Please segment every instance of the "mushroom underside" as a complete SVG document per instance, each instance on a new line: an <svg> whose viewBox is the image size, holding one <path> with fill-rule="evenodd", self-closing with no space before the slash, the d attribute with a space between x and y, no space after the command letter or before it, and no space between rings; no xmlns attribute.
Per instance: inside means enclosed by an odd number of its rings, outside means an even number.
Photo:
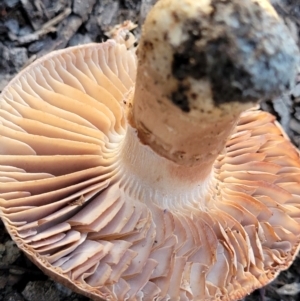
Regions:
<svg viewBox="0 0 300 301"><path fill-rule="evenodd" d="M256 109L249 110L243 113L222 154L218 156L204 192L169 207L158 200L145 201L137 179L133 184L123 165L122 151L125 136L130 128L125 115L130 106L129 97L134 86L137 63L134 51L112 41L97 45L92 44L60 51L39 60L26 69L11 82L0 96L0 215L15 242L45 273L95 300L236 300L271 281L281 271L290 265L299 248L300 224L300 166L299 153L286 138L272 115Z"/></svg>

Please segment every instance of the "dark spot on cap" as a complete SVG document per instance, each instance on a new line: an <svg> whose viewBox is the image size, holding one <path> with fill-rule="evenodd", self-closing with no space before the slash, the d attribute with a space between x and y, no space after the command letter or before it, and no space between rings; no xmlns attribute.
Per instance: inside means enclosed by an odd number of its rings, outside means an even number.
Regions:
<svg viewBox="0 0 300 301"><path fill-rule="evenodd" d="M143 43L143 47L150 50L153 50L154 46L153 48L153 43L151 41L145 40Z"/></svg>
<svg viewBox="0 0 300 301"><path fill-rule="evenodd" d="M197 98L197 94L195 93L191 93L191 98L194 100L198 99Z"/></svg>
<svg viewBox="0 0 300 301"><path fill-rule="evenodd" d="M201 14L195 19L186 21L183 27L183 32L188 37L180 46L173 46L174 51L172 65L172 75L181 82L188 78L193 78L197 80L206 80L210 82L214 101L216 105L231 101L252 102L262 98L273 97L289 89L299 61L298 50L288 31L282 22L251 1L247 0L242 1L238 0L211 0L212 11L210 15ZM182 93L182 89L178 88L172 100L187 110L186 93Z"/></svg>
<svg viewBox="0 0 300 301"><path fill-rule="evenodd" d="M182 83L181 82L178 86L177 90L175 91L171 94L171 98L172 102L184 112L190 112L190 108L189 99L187 95L188 89L189 88Z"/></svg>
<svg viewBox="0 0 300 301"><path fill-rule="evenodd" d="M168 39L168 34L166 31L163 35L164 42L165 41L169 40Z"/></svg>
<svg viewBox="0 0 300 301"><path fill-rule="evenodd" d="M177 12L173 11L172 10L171 14L173 18L175 21L175 22L179 22L179 20L180 20L178 15Z"/></svg>
<svg viewBox="0 0 300 301"><path fill-rule="evenodd" d="M179 80L183 80L188 77L191 77L195 79L205 79L210 81L212 89L214 102L217 104L238 100L243 102L254 101L256 98L249 96L243 96L243 87L245 86L251 85L251 76L240 66L236 64L228 54L227 50L231 47L230 42L226 36L208 40L203 50L197 46L197 41L201 40L202 36L199 29L201 26L200 21L194 20L186 24L189 39L180 46L174 54L173 59L172 70L174 77ZM241 82L244 84L235 86L235 84Z"/></svg>

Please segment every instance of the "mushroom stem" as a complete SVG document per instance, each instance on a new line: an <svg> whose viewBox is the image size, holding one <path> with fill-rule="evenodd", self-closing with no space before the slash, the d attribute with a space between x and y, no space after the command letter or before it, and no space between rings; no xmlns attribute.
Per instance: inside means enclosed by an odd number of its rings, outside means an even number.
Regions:
<svg viewBox="0 0 300 301"><path fill-rule="evenodd" d="M214 0L161 0L155 6L146 20L138 50L138 64L137 79L132 110L129 117L131 125L137 129L138 136L142 143L148 145L158 154L180 165L199 166L210 169L216 158L223 150L227 139L236 124L241 112L254 106L259 99L276 95L284 92L289 89L296 75L297 48L285 26L267 0L234 0L230 1Z"/></svg>
<svg viewBox="0 0 300 301"><path fill-rule="evenodd" d="M149 205L153 202L164 208L173 209L180 207L182 208L196 200L197 200L197 206L201 208L205 208L204 204L206 199L205 196L209 188L214 182L214 173L210 166L203 164L201 169L197 166L186 166L178 164L161 156L148 146L141 143L134 128L129 126L127 130L120 156L122 162L121 169L116 176L129 196L136 195L141 200ZM125 183L136 183L136 185L129 185Z"/></svg>

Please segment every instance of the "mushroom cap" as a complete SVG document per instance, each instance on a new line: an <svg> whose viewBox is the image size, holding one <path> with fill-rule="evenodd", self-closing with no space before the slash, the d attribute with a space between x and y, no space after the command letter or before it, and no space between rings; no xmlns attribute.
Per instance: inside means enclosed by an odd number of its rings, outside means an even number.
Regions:
<svg viewBox="0 0 300 301"><path fill-rule="evenodd" d="M4 90L0 97L0 215L13 240L46 274L94 300L235 300L268 283L291 264L299 249L300 227L300 164L299 153L288 140L272 115L253 108L243 113L222 154L218 156L210 176L200 192L175 204L159 203L153 195L147 196L139 179L129 174L122 153L123 142L128 132L134 140L135 132L127 122L128 97L134 86L136 67L135 52L109 39L106 43L80 46L55 52L40 59L21 72ZM147 171L147 163L140 160L139 164ZM144 145L139 146L144 151L151 151Z"/></svg>

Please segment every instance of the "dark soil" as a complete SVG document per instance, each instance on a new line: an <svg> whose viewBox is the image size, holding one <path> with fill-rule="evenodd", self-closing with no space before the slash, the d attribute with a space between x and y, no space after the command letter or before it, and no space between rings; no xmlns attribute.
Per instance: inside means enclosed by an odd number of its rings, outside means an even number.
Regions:
<svg viewBox="0 0 300 301"><path fill-rule="evenodd" d="M114 25L128 19L140 25L143 21L149 9L157 0L0 0L0 92L12 77L20 70L36 59L51 51L79 44L94 42L100 42L108 38L104 34ZM11 240L0 221L0 300L7 301L85 301L89 299L74 293L60 284L53 282L27 259ZM299 83L289 94L276 99L266 101L261 104L263 109L268 111L276 116L295 145L300 148L300 74ZM300 256L290 269L280 274L278 278L265 288L255 292L246 298L245 301L300 301ZM300 5L299 0L271 0L279 14L283 17L299 46L300 20ZM135 30L138 37L140 27Z"/></svg>

